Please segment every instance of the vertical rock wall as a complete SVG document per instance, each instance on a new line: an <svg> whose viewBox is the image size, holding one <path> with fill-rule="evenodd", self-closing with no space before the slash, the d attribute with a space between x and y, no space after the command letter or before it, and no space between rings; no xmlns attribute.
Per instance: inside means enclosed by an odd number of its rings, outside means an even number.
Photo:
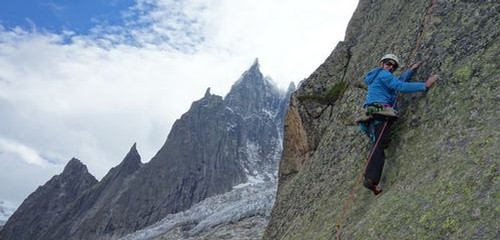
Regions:
<svg viewBox="0 0 500 240"><path fill-rule="evenodd" d="M499 177L499 82L498 58L500 51L499 31L500 5L497 1L453 1L449 0L417 1L375 1L361 0L348 26L345 38L325 61L300 87L292 97L292 102L286 122L296 122L285 126L285 144L300 132L306 137L299 139L307 153L297 150L298 143L285 146L280 171L278 195L264 239L335 239L339 223L341 239L494 239L499 237L498 219L500 215L498 207ZM400 101L400 119L392 128L392 141L386 152L387 157L382 180L384 192L377 197L359 185L343 220L341 214L369 153L370 142L359 130L354 121L357 112L361 110L366 92L363 82L364 75L377 65L381 55L391 52L397 54L406 66L414 61L424 61L414 78L415 81L423 81L434 71L442 76L436 87L427 93L406 94ZM340 95L325 102L328 91L341 81L347 84Z"/></svg>

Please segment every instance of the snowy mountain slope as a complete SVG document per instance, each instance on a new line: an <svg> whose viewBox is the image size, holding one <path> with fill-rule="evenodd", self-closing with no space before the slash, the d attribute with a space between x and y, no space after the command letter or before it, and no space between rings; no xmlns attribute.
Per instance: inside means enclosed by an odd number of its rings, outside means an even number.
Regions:
<svg viewBox="0 0 500 240"><path fill-rule="evenodd" d="M277 179L277 170L282 148L283 119L288 100L295 87L292 83L286 93L278 90L269 77L265 79L259 69L260 65L256 62L244 73L225 98L210 93L209 87L203 98L192 103L190 109L175 122L163 146L149 162L142 164L134 145L121 164L113 169L99 182L94 179L94 184L63 202L38 201L36 196L60 196L58 184L48 184L42 193L28 198L30 204L13 215L0 234L1 239L21 240L26 239L116 239L138 230L148 228L142 233L150 238L181 227L179 233L192 236L210 234L213 226L222 227L231 232L231 228L246 228L251 236L243 237L240 230L234 239L254 239L254 236L261 235L274 199L276 183L265 183ZM47 203L57 211L45 211ZM210 197L209 203L193 206ZM162 224L155 224L165 218ZM43 222L37 219L50 219ZM29 225L29 231L24 230Z"/></svg>
<svg viewBox="0 0 500 240"><path fill-rule="evenodd" d="M198 239L197 236L203 235L217 227L231 226L224 230L226 236L233 236L236 240L238 233L238 229L237 224L241 221L241 225L246 225L247 230L258 225L264 227L273 205L275 197L277 184L277 180L273 180L260 183L249 185L239 188L235 188L233 191L208 198L185 211L174 214L170 214L162 220L144 229L125 236L122 240L154 239L160 237L163 239ZM262 232L255 234L258 235L264 233ZM261 235L255 237L260 239Z"/></svg>
<svg viewBox="0 0 500 240"><path fill-rule="evenodd" d="M296 85L292 83L286 92L280 92L270 78L265 78L259 70L259 65L257 59L252 67L234 84L230 92L224 99L226 115L236 117L224 117L227 132L238 135L237 154L235 158L243 170L246 181L233 187L232 191L210 197L184 211L169 215L158 222L124 237L123 239L186 239L260 239L267 224L270 211L274 203L277 185L277 171L282 149L282 138L284 111L288 105L288 100ZM205 99L211 96L208 89Z"/></svg>
<svg viewBox="0 0 500 240"><path fill-rule="evenodd" d="M220 225L213 228L207 230L195 236L190 237L183 233L181 226L160 237L154 240L205 240L220 239L249 240L259 240L262 238L263 232L268 222L268 218L260 216L254 216L233 223L229 223L225 225Z"/></svg>

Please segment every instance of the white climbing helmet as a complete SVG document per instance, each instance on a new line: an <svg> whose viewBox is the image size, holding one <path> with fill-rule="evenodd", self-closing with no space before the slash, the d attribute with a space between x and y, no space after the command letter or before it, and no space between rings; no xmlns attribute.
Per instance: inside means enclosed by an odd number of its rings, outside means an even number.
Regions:
<svg viewBox="0 0 500 240"><path fill-rule="evenodd" d="M383 56L380 61L385 61L383 60L389 59L394 60L398 66L400 65L399 58L394 54L387 54Z"/></svg>

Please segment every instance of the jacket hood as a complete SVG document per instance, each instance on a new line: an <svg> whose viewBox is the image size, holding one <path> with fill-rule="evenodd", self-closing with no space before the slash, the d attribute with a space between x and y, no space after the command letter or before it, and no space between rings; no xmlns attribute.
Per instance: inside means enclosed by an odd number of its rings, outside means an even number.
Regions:
<svg viewBox="0 0 500 240"><path fill-rule="evenodd" d="M370 85L374 80L378 73L384 69L381 68L376 68L372 70L366 75L365 80L365 84Z"/></svg>

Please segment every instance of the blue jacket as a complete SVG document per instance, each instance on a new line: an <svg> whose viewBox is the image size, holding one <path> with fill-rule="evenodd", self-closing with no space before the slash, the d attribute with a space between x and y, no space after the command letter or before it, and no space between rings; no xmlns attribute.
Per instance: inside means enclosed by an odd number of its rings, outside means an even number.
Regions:
<svg viewBox="0 0 500 240"><path fill-rule="evenodd" d="M413 70L409 69L402 74L398 79L390 72L382 68L375 68L368 73L365 77L365 82L368 86L368 93L365 102L365 106L372 103L386 103L392 106L395 104L398 92L411 92L426 91L425 83L421 82L405 82L413 76Z"/></svg>

